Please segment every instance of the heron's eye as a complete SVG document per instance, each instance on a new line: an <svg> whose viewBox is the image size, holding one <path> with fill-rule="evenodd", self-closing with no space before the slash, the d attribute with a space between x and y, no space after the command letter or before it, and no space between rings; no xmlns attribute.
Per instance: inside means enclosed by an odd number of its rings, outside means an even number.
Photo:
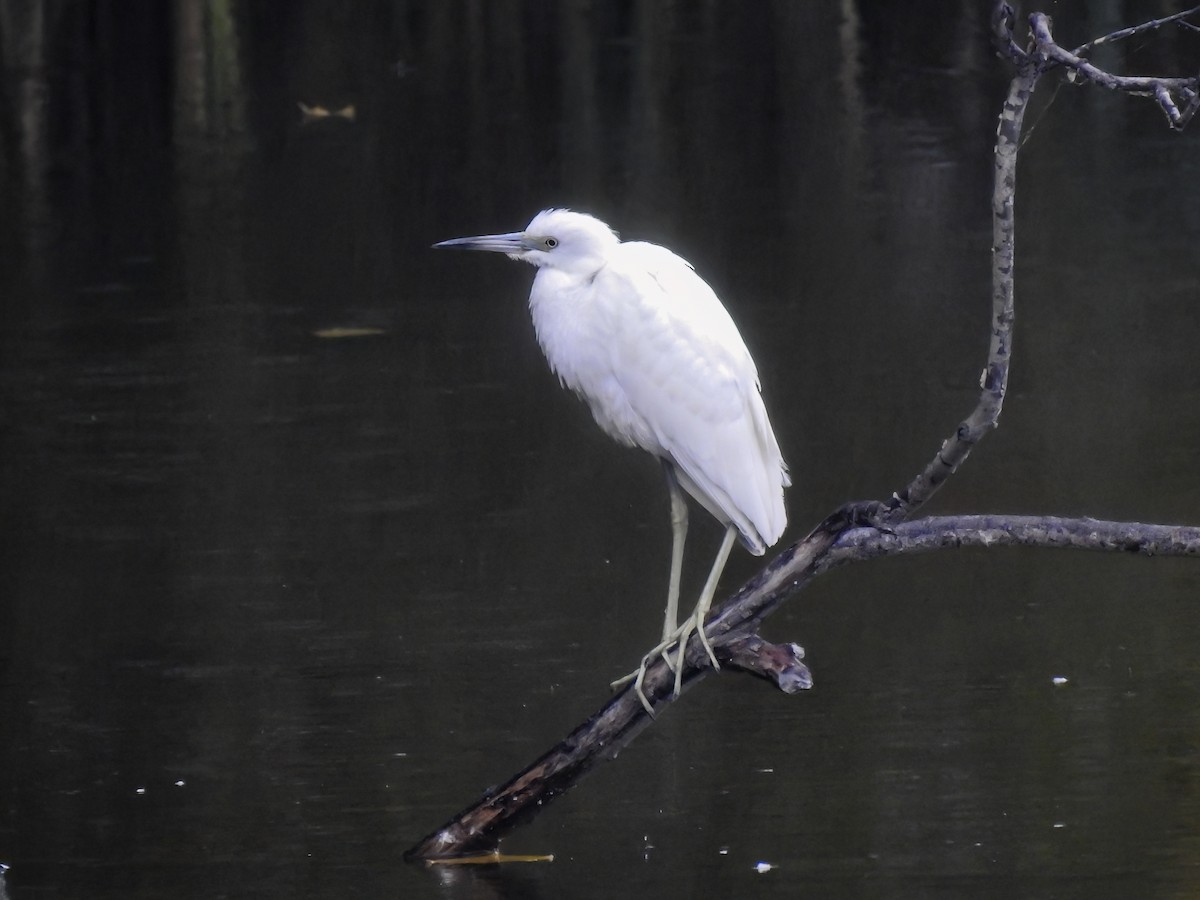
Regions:
<svg viewBox="0 0 1200 900"><path fill-rule="evenodd" d="M559 242L556 238L552 237L548 237L544 239L544 244L547 250L551 250L558 246Z"/></svg>

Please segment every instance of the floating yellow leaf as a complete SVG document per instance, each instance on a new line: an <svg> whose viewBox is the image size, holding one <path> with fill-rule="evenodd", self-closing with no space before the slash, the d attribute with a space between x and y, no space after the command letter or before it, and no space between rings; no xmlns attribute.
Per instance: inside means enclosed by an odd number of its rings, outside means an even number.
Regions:
<svg viewBox="0 0 1200 900"><path fill-rule="evenodd" d="M542 855L538 854L502 854L497 851L478 855L452 858L425 860L428 865L465 865L488 864L553 862L553 854Z"/></svg>
<svg viewBox="0 0 1200 900"><path fill-rule="evenodd" d="M298 106L306 121L330 118L340 118L350 121L356 120L356 108L354 104L347 105L337 110L332 110L319 105L310 106L302 102L298 102Z"/></svg>
<svg viewBox="0 0 1200 900"><path fill-rule="evenodd" d="M317 330L311 333L316 337L326 339L339 339L381 335L387 333L384 329L373 327L350 327L333 327Z"/></svg>

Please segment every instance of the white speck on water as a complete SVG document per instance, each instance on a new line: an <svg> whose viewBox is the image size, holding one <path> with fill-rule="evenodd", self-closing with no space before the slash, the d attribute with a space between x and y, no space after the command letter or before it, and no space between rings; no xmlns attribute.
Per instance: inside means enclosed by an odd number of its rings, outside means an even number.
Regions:
<svg viewBox="0 0 1200 900"><path fill-rule="evenodd" d="M1065 827L1065 822L1055 822L1052 827L1055 829L1060 829Z"/></svg>
<svg viewBox="0 0 1200 900"><path fill-rule="evenodd" d="M185 781L181 779L176 781L175 780L174 785L177 787L181 787L185 785Z"/></svg>
<svg viewBox="0 0 1200 900"><path fill-rule="evenodd" d="M143 795L146 793L146 789L143 787L138 787L135 791L135 793L139 795Z"/></svg>
<svg viewBox="0 0 1200 900"><path fill-rule="evenodd" d="M761 774L773 774L775 770L772 768L760 768L755 771Z"/></svg>
<svg viewBox="0 0 1200 900"><path fill-rule="evenodd" d="M655 846L651 843L648 835L643 835L643 842L642 859L647 862L650 858L651 852L655 849Z"/></svg>
<svg viewBox="0 0 1200 900"><path fill-rule="evenodd" d="M1059 675L1060 676L1052 676L1052 683L1057 686L1059 686L1067 684L1069 679L1067 677Z"/></svg>
<svg viewBox="0 0 1200 900"><path fill-rule="evenodd" d="M755 871L759 874L764 874L771 871L774 867L772 864L764 861L758 861L755 865Z"/></svg>
<svg viewBox="0 0 1200 900"><path fill-rule="evenodd" d="M719 855L725 856L729 854L729 850L728 846L723 846L718 849Z"/></svg>

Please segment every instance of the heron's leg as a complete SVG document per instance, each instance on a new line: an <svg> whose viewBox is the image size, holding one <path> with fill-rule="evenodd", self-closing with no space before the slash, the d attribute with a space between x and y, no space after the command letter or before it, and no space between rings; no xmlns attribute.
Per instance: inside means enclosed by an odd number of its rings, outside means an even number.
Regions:
<svg viewBox="0 0 1200 900"><path fill-rule="evenodd" d="M669 642L678 628L678 604L684 548L688 525L688 511L685 497L679 483L672 463L664 459L663 467L667 482L670 499L670 512L672 531L672 551L667 603L665 612L662 636L664 642Z"/></svg>
<svg viewBox="0 0 1200 900"><path fill-rule="evenodd" d="M737 528L730 523L727 528L721 545L694 612L678 631L678 650L675 666L675 695L680 694L686 649L691 631L696 631L715 669L721 668L705 632L705 620L720 578L737 535Z"/></svg>
<svg viewBox="0 0 1200 900"><path fill-rule="evenodd" d="M729 524L710 573L693 613L688 616L684 623L644 656L638 670L611 684L614 690L633 681L635 693L648 712L653 716L653 709L645 695L642 687L648 665L655 656L661 653L668 664L675 672L675 696L681 692L683 667L687 644L692 631L697 631L715 669L721 668L704 630L704 623L737 534L736 526ZM678 650L673 665L666 650L678 641Z"/></svg>
<svg viewBox="0 0 1200 900"><path fill-rule="evenodd" d="M642 689L647 666L654 657L660 653L669 666L673 666L670 656L666 651L678 635L678 601L680 593L682 564L688 524L688 510L685 496L679 484L673 464L664 458L662 464L669 492L672 533L672 550L667 602L664 618L662 642L645 655L636 671L612 683L613 690L633 680L635 684L635 690L647 711L652 711Z"/></svg>

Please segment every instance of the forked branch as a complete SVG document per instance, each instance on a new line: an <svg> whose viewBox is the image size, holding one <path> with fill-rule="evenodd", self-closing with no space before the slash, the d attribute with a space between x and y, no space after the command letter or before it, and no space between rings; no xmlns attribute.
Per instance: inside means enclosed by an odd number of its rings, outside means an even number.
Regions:
<svg viewBox="0 0 1200 900"><path fill-rule="evenodd" d="M911 518L968 458L971 451L998 423L1007 388L1014 319L1015 194L1017 157L1026 109L1040 75L1054 68L1066 68L1074 78L1135 95L1152 97L1165 113L1172 128L1182 129L1195 113L1200 89L1196 78L1123 77L1102 71L1083 57L1096 46L1197 16L1197 9L1111 34L1069 52L1055 44L1048 16L1033 14L1027 45L1021 48L1015 37L1013 8L1000 2L993 18L993 33L999 52L1017 68L998 122L992 205L994 240L990 342L976 406L943 443L929 464L906 486L887 501L851 504L832 514L805 538L789 547L714 613L706 627L722 667L740 669L770 680L790 694L812 685L798 645L769 645L755 634L759 622L816 576L837 566L884 556L966 546L1022 546L1136 553L1151 556L1200 556L1200 528L1043 517L981 516ZM492 790L408 851L408 859L429 860L493 851L498 839L574 784L597 763L612 756L652 721L630 686L556 746L498 788ZM658 710L672 701L674 675L660 660L648 668L642 690ZM712 673L698 640L692 639L686 656L685 687Z"/></svg>
<svg viewBox="0 0 1200 900"><path fill-rule="evenodd" d="M1173 129L1182 130L1191 120L1200 104L1200 88L1197 77L1125 76L1109 73L1092 64L1081 54L1099 46L1171 23L1187 24L1187 19L1200 15L1200 6L1187 11L1133 28L1124 29L1091 42L1074 51L1060 47L1053 38L1051 18L1043 13L1035 13L1030 20L1034 52L1042 61L1043 66L1054 65L1067 67L1072 81L1086 80L1111 90L1154 98Z"/></svg>

